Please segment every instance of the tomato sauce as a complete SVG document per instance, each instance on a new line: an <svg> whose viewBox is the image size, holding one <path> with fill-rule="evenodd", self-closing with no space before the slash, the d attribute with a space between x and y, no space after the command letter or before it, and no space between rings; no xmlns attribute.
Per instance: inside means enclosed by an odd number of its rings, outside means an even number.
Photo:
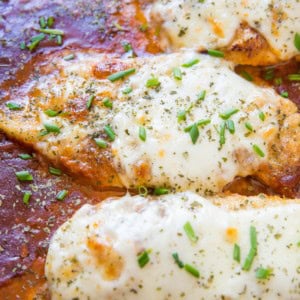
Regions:
<svg viewBox="0 0 300 300"><path fill-rule="evenodd" d="M85 203L97 203L106 197L123 195L125 190L94 190L89 186L80 184L80 178L72 178L66 175L56 176L49 174L49 163L35 153L31 160L22 160L18 154L27 153L32 154L31 150L8 139L0 132L0 233L0 299L33 299L35 295L48 299L44 274L44 263L50 238L57 227L65 221ZM126 56L125 44L130 42L134 55L140 56L161 53L155 33L155 28L149 27L137 1L81 0L76 1L68 0L47 1L43 0L12 0L0 2L0 99L5 99L6 91L23 83L28 76L34 76L36 64L50 53L64 49L97 49L103 52L115 53ZM288 92L289 97L300 107L300 99L299 84L287 81L287 74L299 72L299 62L294 61L274 67L272 80L264 80L265 69L247 67L248 71L260 85L273 85L279 93ZM23 42L30 43L31 37L38 34L39 22L40 17L54 17L53 29L64 30L64 35L60 46L55 39L44 39L34 51L22 50L19 45ZM263 192L274 193L251 177L247 179L238 179L236 184L229 185L226 190L249 194ZM34 181L30 183L18 182L14 172L27 169L33 175ZM62 201L55 200L56 194L62 190L67 190L69 195ZM23 203L23 193L27 190L33 191L28 205ZM246 67L238 67L236 72L241 73ZM282 78L282 81L275 82L274 78Z"/></svg>

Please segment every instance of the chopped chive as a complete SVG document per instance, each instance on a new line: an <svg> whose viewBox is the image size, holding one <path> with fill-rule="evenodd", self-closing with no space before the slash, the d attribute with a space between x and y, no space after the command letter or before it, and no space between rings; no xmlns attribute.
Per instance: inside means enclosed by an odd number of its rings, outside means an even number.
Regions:
<svg viewBox="0 0 300 300"><path fill-rule="evenodd" d="M194 266L187 264L185 264L184 267L185 270L192 275L197 278L201 277L200 276L200 273L199 272Z"/></svg>
<svg viewBox="0 0 300 300"><path fill-rule="evenodd" d="M289 93L286 91L282 91L280 94L282 97L287 98L289 97Z"/></svg>
<svg viewBox="0 0 300 300"><path fill-rule="evenodd" d="M259 279L269 279L270 275L272 274L272 270L271 269L259 268L256 271L256 278Z"/></svg>
<svg viewBox="0 0 300 300"><path fill-rule="evenodd" d="M210 56L217 57L224 57L224 52L217 50L212 49L208 49L207 52Z"/></svg>
<svg viewBox="0 0 300 300"><path fill-rule="evenodd" d="M63 201L68 194L68 191L66 190L61 190L61 191L57 193L56 198L56 200Z"/></svg>
<svg viewBox="0 0 300 300"><path fill-rule="evenodd" d="M39 136L45 136L49 134L49 132L48 131L44 129L45 130L41 130L39 134Z"/></svg>
<svg viewBox="0 0 300 300"><path fill-rule="evenodd" d="M267 68L269 69L265 70L265 72L263 76L264 79L267 80L272 80L274 77L274 69L272 68Z"/></svg>
<svg viewBox="0 0 300 300"><path fill-rule="evenodd" d="M250 226L250 243L252 248L257 249L257 235L256 228L254 226Z"/></svg>
<svg viewBox="0 0 300 300"><path fill-rule="evenodd" d="M15 174L18 180L21 181L31 181L33 180L33 176L27 171L24 170L24 171L15 172Z"/></svg>
<svg viewBox="0 0 300 300"><path fill-rule="evenodd" d="M220 113L219 115L222 119L226 120L230 118L230 117L235 114L240 110L238 109L233 108L231 109L230 109L227 111L223 113Z"/></svg>
<svg viewBox="0 0 300 300"><path fill-rule="evenodd" d="M195 122L195 124L193 124L189 131L190 136L193 144L195 144L197 142L199 135L199 131L198 126Z"/></svg>
<svg viewBox="0 0 300 300"><path fill-rule="evenodd" d="M224 145L226 140L225 135L226 123L224 122L220 125L219 138L219 142L220 146Z"/></svg>
<svg viewBox="0 0 300 300"><path fill-rule="evenodd" d="M94 140L98 147L99 146L100 148L104 148L103 149L107 147L107 142L105 141L101 138L94 138Z"/></svg>
<svg viewBox="0 0 300 300"><path fill-rule="evenodd" d="M131 87L127 87L121 92L126 95L131 93L132 92L132 88Z"/></svg>
<svg viewBox="0 0 300 300"><path fill-rule="evenodd" d="M208 124L210 124L211 120L209 119L202 119L200 120L196 123L198 127L199 126L204 126Z"/></svg>
<svg viewBox="0 0 300 300"><path fill-rule="evenodd" d="M68 55L63 58L65 61L69 61L74 59L75 57L76 56L72 53Z"/></svg>
<svg viewBox="0 0 300 300"><path fill-rule="evenodd" d="M113 108L113 104L111 100L109 99L111 98L105 97L102 102L105 107L112 109Z"/></svg>
<svg viewBox="0 0 300 300"><path fill-rule="evenodd" d="M32 159L32 155L25 153L21 153L23 154L19 154L18 157L24 160L27 160Z"/></svg>
<svg viewBox="0 0 300 300"><path fill-rule="evenodd" d="M300 247L300 241L298 241L297 246Z"/></svg>
<svg viewBox="0 0 300 300"><path fill-rule="evenodd" d="M182 67L188 68L193 66L194 65L199 63L200 61L200 60L196 58L197 59L192 59L192 60L185 62L187 63L182 64Z"/></svg>
<svg viewBox="0 0 300 300"><path fill-rule="evenodd" d="M282 82L282 78L276 78L275 77L274 82L277 86L281 85L283 81Z"/></svg>
<svg viewBox="0 0 300 300"><path fill-rule="evenodd" d="M127 76L132 74L135 73L136 69L135 68L132 68L125 70L112 74L106 78L112 82L122 79Z"/></svg>
<svg viewBox="0 0 300 300"><path fill-rule="evenodd" d="M142 141L146 141L146 129L144 127L140 126L139 129L139 137Z"/></svg>
<svg viewBox="0 0 300 300"><path fill-rule="evenodd" d="M29 191L25 191L23 194L23 203L27 205L29 204L29 201L32 195L33 194Z"/></svg>
<svg viewBox="0 0 300 300"><path fill-rule="evenodd" d="M175 67L174 69L173 67L173 74L174 78L178 80L182 80L182 73L180 68L179 67Z"/></svg>
<svg viewBox="0 0 300 300"><path fill-rule="evenodd" d="M115 133L111 127L109 126L111 125L105 125L104 127L104 131L110 140L110 141L114 141L115 139Z"/></svg>
<svg viewBox="0 0 300 300"><path fill-rule="evenodd" d="M141 25L140 26L139 28L141 32L146 32L149 27L147 23L145 23Z"/></svg>
<svg viewBox="0 0 300 300"><path fill-rule="evenodd" d="M20 104L13 102L8 102L4 105L10 110L18 110L22 109L22 106Z"/></svg>
<svg viewBox="0 0 300 300"><path fill-rule="evenodd" d="M182 110L177 113L177 118L178 122L181 122L186 120L186 111L184 110Z"/></svg>
<svg viewBox="0 0 300 300"><path fill-rule="evenodd" d="M45 37L46 36L42 33L40 34L39 34L35 36L34 36L29 40L32 42L39 41L39 42L43 40Z"/></svg>
<svg viewBox="0 0 300 300"><path fill-rule="evenodd" d="M31 38L31 43L27 45L27 48L31 51L33 51L45 37L46 36L42 33L40 34L35 36Z"/></svg>
<svg viewBox="0 0 300 300"><path fill-rule="evenodd" d="M26 45L24 41L20 43L20 48L21 50L25 50L26 49Z"/></svg>
<svg viewBox="0 0 300 300"><path fill-rule="evenodd" d="M292 81L300 81L300 74L289 74L288 77L289 80Z"/></svg>
<svg viewBox="0 0 300 300"><path fill-rule="evenodd" d="M49 167L49 173L56 176L61 176L62 175L62 171L60 169L52 167Z"/></svg>
<svg viewBox="0 0 300 300"><path fill-rule="evenodd" d="M147 187L143 186L139 186L138 189L139 195L143 196L144 197L148 195L148 191Z"/></svg>
<svg viewBox="0 0 300 300"><path fill-rule="evenodd" d="M249 81L253 81L253 77L246 71L245 70L241 71L241 74L243 78Z"/></svg>
<svg viewBox="0 0 300 300"><path fill-rule="evenodd" d="M238 262L240 262L240 246L236 244L234 244L233 255L233 259Z"/></svg>
<svg viewBox="0 0 300 300"><path fill-rule="evenodd" d="M204 126L210 123L212 121L209 119L202 119L197 122L191 125L190 125L183 130L186 132L190 132L191 129L194 124L196 124L198 126Z"/></svg>
<svg viewBox="0 0 300 300"><path fill-rule="evenodd" d="M92 105L92 103L95 97L95 95L90 95L87 101L86 106L86 107L89 111Z"/></svg>
<svg viewBox="0 0 300 300"><path fill-rule="evenodd" d="M160 195L164 195L169 193L169 189L163 188L155 188L153 192L154 195L158 195L158 196Z"/></svg>
<svg viewBox="0 0 300 300"><path fill-rule="evenodd" d="M235 126L233 121L229 119L230 120L226 120L226 127L232 135L233 134L235 133Z"/></svg>
<svg viewBox="0 0 300 300"><path fill-rule="evenodd" d="M60 45L62 45L62 36L61 35L57 35L56 40L57 40L57 44Z"/></svg>
<svg viewBox="0 0 300 300"><path fill-rule="evenodd" d="M254 258L256 255L256 249L251 248L246 258L242 267L242 270L247 271L249 271L252 265Z"/></svg>
<svg viewBox="0 0 300 300"><path fill-rule="evenodd" d="M248 254L242 267L243 270L248 271L249 271L251 267L255 256L256 256L257 252L257 234L256 230L254 226L250 226L250 250Z"/></svg>
<svg viewBox="0 0 300 300"><path fill-rule="evenodd" d="M190 241L194 243L197 242L198 238L195 234L194 230L191 224L189 223L191 222L186 222L183 227L185 232L187 236L190 240Z"/></svg>
<svg viewBox="0 0 300 300"><path fill-rule="evenodd" d="M252 125L248 122L246 122L245 125L246 129L248 129L251 133L253 130L253 129Z"/></svg>
<svg viewBox="0 0 300 300"><path fill-rule="evenodd" d="M122 45L125 52L128 52L132 50L132 45L130 43L126 42L125 41Z"/></svg>
<svg viewBox="0 0 300 300"><path fill-rule="evenodd" d="M265 121L266 116L265 116L264 112L260 111L259 113L259 117L261 121Z"/></svg>
<svg viewBox="0 0 300 300"><path fill-rule="evenodd" d="M39 23L41 28L46 28L47 24L46 25L46 21L44 17L40 17L39 19Z"/></svg>
<svg viewBox="0 0 300 300"><path fill-rule="evenodd" d="M55 116L59 115L60 112L49 109L43 112L45 113L45 114L50 117L55 117Z"/></svg>
<svg viewBox="0 0 300 300"><path fill-rule="evenodd" d="M41 32L47 34L57 35L61 36L64 35L64 31L57 29L53 29L47 28L43 29L43 28L38 30Z"/></svg>
<svg viewBox="0 0 300 300"><path fill-rule="evenodd" d="M138 263L141 269L142 268L150 261L150 259L147 251L142 252L140 255L139 254L137 261L138 259Z"/></svg>
<svg viewBox="0 0 300 300"><path fill-rule="evenodd" d="M27 48L31 51L32 51L38 46L40 41L37 40L27 45Z"/></svg>
<svg viewBox="0 0 300 300"><path fill-rule="evenodd" d="M60 129L57 125L48 123L45 123L43 124L45 128L48 133L52 132L55 133L60 133Z"/></svg>
<svg viewBox="0 0 300 300"><path fill-rule="evenodd" d="M172 256L173 257L175 262L178 266L179 268L183 268L184 266L184 264L180 259L178 255L178 253L173 253Z"/></svg>
<svg viewBox="0 0 300 300"><path fill-rule="evenodd" d="M300 51L300 34L298 33L296 33L294 39L294 44L297 50Z"/></svg>
<svg viewBox="0 0 300 300"><path fill-rule="evenodd" d="M202 91L198 94L197 99L199 101L203 101L205 99L206 95L206 91L204 90Z"/></svg>
<svg viewBox="0 0 300 300"><path fill-rule="evenodd" d="M51 16L47 18L47 25L48 27L52 27L54 23L54 17Z"/></svg>
<svg viewBox="0 0 300 300"><path fill-rule="evenodd" d="M160 86L161 83L160 83L159 79L155 77L152 77L148 79L146 83L146 87L150 88L154 88Z"/></svg>
<svg viewBox="0 0 300 300"><path fill-rule="evenodd" d="M260 157L264 157L265 155L265 154L262 150L258 145L254 144L253 147L254 153L255 151L257 155L258 154Z"/></svg>

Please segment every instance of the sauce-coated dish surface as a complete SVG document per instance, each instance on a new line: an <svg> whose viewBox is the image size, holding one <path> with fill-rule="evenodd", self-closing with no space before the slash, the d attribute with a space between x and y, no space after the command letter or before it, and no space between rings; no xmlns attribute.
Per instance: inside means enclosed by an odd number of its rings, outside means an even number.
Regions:
<svg viewBox="0 0 300 300"><path fill-rule="evenodd" d="M285 7L286 13L280 15L280 8L269 10L272 22L261 28L252 20L256 17L249 14L247 27L244 23L238 28L229 28L220 45L213 40L192 47L188 44L194 41L189 31L178 37L181 22L194 24L196 17L172 23L167 17L178 14L178 8L169 3L180 5L180 1L123 0L119 1L41 1L11 0L0 2L0 156L0 299L49 299L44 267L50 239L58 228L85 204L97 204L105 198L123 196L128 188L132 188L132 193L144 193L144 185L148 186L150 194L158 187L174 191L191 189L203 195L236 193L249 196L261 193L299 199L300 191L299 122L300 94L299 74L300 66L296 41L291 41L299 30L299 11ZM170 166L174 165L170 159L178 149L185 152L203 141L200 134L194 145L195 135L188 126L203 119L201 108L194 110L182 104L171 106L160 104L161 111L154 109L160 98L169 97L176 102L176 97L172 91L177 89L188 104L191 93L206 91L206 99L214 105L216 96L224 76L231 78L226 91L235 83L246 98L252 92L258 95L257 116L263 107L271 106L258 118L246 104L251 98L226 108L214 106L215 114L210 114L206 130L214 130L218 135L213 143L204 140L204 144L221 156L210 162L206 150L202 153L200 162L211 170L206 176L193 165L193 152L186 154L192 158L189 165L181 154L176 158L177 168L173 173ZM105 93L111 93L125 110L113 111L117 118L106 117L119 137L103 151L103 131L82 131L89 142L77 145L73 129L77 122L91 122L90 115L110 108L110 102L103 103ZM68 137L59 141L53 126L36 140L37 134L45 130L42 120L51 120L64 117L71 129L73 145L68 144ZM278 23L293 27L288 42L288 54L280 47L284 41L264 33L269 27L275 30ZM212 68L206 61L213 61L214 68L222 69L215 78L219 85L209 87L209 78L204 75L199 86L193 83L203 68ZM68 87L75 90L74 102L66 104L63 109L50 107L54 102L59 106L62 87L71 82L71 78L75 79ZM160 125L165 120L171 134L181 134L173 150L167 139L159 144ZM221 147L226 155L216 150L220 145L220 121L233 120L236 128L226 129L227 145ZM137 72L123 81L106 80L109 76L123 70L137 67ZM251 149L250 164L240 164L237 158L228 161L237 146L243 153L241 161L246 162L244 147ZM195 48L204 53L167 54L166 58L159 56L165 52L178 51L180 47ZM97 83L90 90L104 95L92 100L88 86L92 71ZM209 23L215 35L222 34L219 23L211 17ZM134 115L136 98L144 115L152 115L150 119ZM239 109L229 118L219 116L232 108ZM29 112L27 103L42 96L46 98L33 105ZM181 66L198 58L200 62L184 68ZM233 44L223 41L236 32ZM172 123L180 118L185 121L172 129ZM211 57L205 47L214 48L212 54L219 57ZM250 136L249 144L243 142L243 135ZM280 28L278 36L287 31L287 27ZM226 97L230 103L235 88ZM22 104L30 115L24 118ZM225 58L239 64L221 61L224 53ZM274 135L266 133L273 125ZM53 151L55 147L61 152L57 157ZM167 118L166 114L173 110L173 117ZM156 162L149 171L148 162ZM57 95L48 88L53 84ZM186 1L186 11L193 1ZM153 98L153 107L146 105ZM230 6L227 13L237 10ZM178 116L177 111L189 110ZM67 114L62 116L62 110L67 108ZM138 133L130 137L130 130ZM140 143L147 135L147 143ZM133 98L126 107L130 94ZM184 180L188 171L190 180ZM200 180L204 188L196 184ZM34 139L28 138L33 131ZM271 147L275 140L277 148ZM186 172L181 177L179 170ZM179 89L186 84L185 91ZM53 116L59 110L60 116ZM151 145L152 128L154 133ZM133 153L128 156L128 149ZM199 127L200 133L205 130Z"/></svg>

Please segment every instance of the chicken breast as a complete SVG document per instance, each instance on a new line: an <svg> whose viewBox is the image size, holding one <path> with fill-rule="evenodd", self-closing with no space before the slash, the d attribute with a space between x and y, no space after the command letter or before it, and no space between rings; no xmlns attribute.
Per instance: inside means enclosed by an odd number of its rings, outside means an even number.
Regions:
<svg viewBox="0 0 300 300"><path fill-rule="evenodd" d="M75 60L67 61L58 56L50 58L38 75L10 94L0 107L0 128L9 136L32 147L44 155L56 166L62 167L76 176L85 179L96 186L155 187L168 187L178 191L189 189L208 195L219 192L237 176L254 176L275 190L284 186L286 179L299 174L300 150L300 116L295 105L290 101L279 96L271 89L258 87L233 73L234 65L221 59L189 52L154 57L123 60L107 55L92 53L77 53Z"/></svg>
<svg viewBox="0 0 300 300"><path fill-rule="evenodd" d="M224 0L218 1L208 0L204 1L192 0L185 1L181 0L169 1L159 0L150 2L145 10L150 23L158 28L162 47L166 50L177 50L181 48L193 48L201 51L211 49L222 49L225 53L227 58L241 64L260 65L274 64L300 54L294 43L297 33L300 34L300 1L270 1Z"/></svg>
<svg viewBox="0 0 300 300"><path fill-rule="evenodd" d="M216 206L210 201L190 192L163 196L154 199L128 195L118 200L112 199L95 206L85 205L68 221L59 228L51 241L46 263L46 272L52 300L65 299L112 299L143 299L148 300L181 299L298 299L300 295L300 280L299 271L300 253L299 249L300 207L299 201L291 202L274 198L233 196L220 201L236 207L238 203L243 204L246 208L230 209ZM266 203L264 207L254 208L251 203Z"/></svg>

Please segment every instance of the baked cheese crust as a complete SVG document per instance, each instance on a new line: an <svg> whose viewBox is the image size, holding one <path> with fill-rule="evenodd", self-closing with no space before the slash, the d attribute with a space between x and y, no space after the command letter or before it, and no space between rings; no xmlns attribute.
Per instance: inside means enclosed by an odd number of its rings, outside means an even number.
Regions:
<svg viewBox="0 0 300 300"><path fill-rule="evenodd" d="M192 0L177 0L173 1L157 0L147 6L146 12L149 22L157 26L160 33L162 47L166 49L177 50L181 48L193 48L199 50L216 49L223 49L226 53L226 58L231 59L238 63L256 65L268 65L289 59L299 53L294 43L295 35L300 33L300 4L298 0L286 1L269 1L222 0L218 1L208 0L204 1Z"/></svg>
<svg viewBox="0 0 300 300"><path fill-rule="evenodd" d="M96 206L85 205L68 221L58 229L51 241L46 263L46 272L52 300L67 299L146 299L255 299L298 299L300 295L299 266L300 205L297 201L289 202L274 198L266 200L264 196L252 197L233 196L234 204L239 200L246 209L231 210L213 205L210 201L190 192L163 196L154 199L128 195L120 199L113 199L103 202ZM267 206L256 209L251 207L250 202L264 202ZM221 202L230 204L231 196Z"/></svg>
<svg viewBox="0 0 300 300"><path fill-rule="evenodd" d="M212 194L222 191L223 187L237 176L254 176L275 189L283 185L282 178L296 173L299 168L300 138L299 124L300 116L295 105L290 101L279 96L271 89L257 87L234 73L234 65L219 59L193 52L185 52L154 57L122 60L108 55L93 53L77 53L75 60L67 61L58 55L51 58L40 71L40 75L30 80L16 91L0 108L0 128L9 136L33 147L56 165L99 186L152 187L166 186L179 191L191 189L202 194ZM17 102L20 109L11 109L6 105Z"/></svg>

